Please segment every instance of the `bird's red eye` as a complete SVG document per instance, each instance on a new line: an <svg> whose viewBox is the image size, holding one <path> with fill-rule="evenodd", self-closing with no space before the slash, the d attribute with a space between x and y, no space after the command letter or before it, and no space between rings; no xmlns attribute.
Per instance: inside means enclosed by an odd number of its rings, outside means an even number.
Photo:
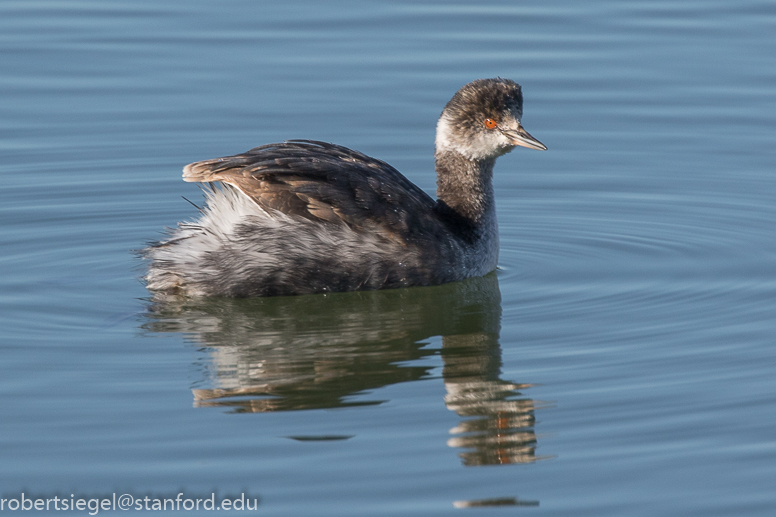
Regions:
<svg viewBox="0 0 776 517"><path fill-rule="evenodd" d="M485 127L489 129L495 129L498 125L496 121L490 118L485 118L484 123Z"/></svg>

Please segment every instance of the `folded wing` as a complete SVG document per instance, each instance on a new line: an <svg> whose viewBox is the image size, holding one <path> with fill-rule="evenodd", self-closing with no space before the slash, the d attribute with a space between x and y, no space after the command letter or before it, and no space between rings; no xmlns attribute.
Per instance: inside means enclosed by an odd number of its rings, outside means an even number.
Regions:
<svg viewBox="0 0 776 517"><path fill-rule="evenodd" d="M379 233L394 240L405 241L415 234L422 234L438 224L438 216L434 213L436 202L387 163L338 145L308 140L292 140L286 142L260 146L242 154L193 163L184 168L183 180L191 182L222 182L237 188L269 213L276 211L291 216L335 224L346 224L353 229Z"/></svg>

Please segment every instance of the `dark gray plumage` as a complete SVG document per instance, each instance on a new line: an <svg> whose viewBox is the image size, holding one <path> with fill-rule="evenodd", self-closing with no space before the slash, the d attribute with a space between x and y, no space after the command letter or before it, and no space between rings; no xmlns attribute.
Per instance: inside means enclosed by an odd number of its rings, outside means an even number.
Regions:
<svg viewBox="0 0 776 517"><path fill-rule="evenodd" d="M341 146L314 141L296 140L262 146L238 155L193 163L184 168L184 181L224 184L206 193L207 203L200 219L171 230L169 239L146 248L142 254L151 261L146 279L148 288L159 293L201 296L265 296L376 289L438 284L486 274L497 266L498 240L491 172L496 158L519 145L536 149L547 149L521 128L522 96L519 85L506 79L486 79L467 84L448 102L438 122L435 154L439 197L437 202L386 163Z"/></svg>

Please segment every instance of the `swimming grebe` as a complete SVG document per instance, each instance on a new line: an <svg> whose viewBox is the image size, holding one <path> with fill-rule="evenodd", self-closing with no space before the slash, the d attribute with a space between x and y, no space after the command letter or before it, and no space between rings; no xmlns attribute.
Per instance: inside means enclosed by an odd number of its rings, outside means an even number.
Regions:
<svg viewBox="0 0 776 517"><path fill-rule="evenodd" d="M522 88L510 79L479 79L462 87L445 106L437 125L435 157L438 201L432 198L388 164L342 146L309 140L295 140L261 146L238 155L192 163L184 168L183 181L208 183L221 182L224 186L206 191L207 204L197 222L183 222L170 231L169 238L142 250L151 263L145 278L149 291L194 296L266 296L381 289L441 284L487 274L497 267L499 245L492 178L495 159L519 146L546 151L546 147L522 128Z"/></svg>

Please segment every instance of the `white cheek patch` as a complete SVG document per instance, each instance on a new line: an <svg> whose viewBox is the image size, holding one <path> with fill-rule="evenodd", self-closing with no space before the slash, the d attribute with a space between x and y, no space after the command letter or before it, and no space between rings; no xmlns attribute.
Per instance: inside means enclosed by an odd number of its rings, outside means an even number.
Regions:
<svg viewBox="0 0 776 517"><path fill-rule="evenodd" d="M455 149L456 146L453 143L451 139L453 132L449 121L447 117L443 115L438 121L437 125L436 138L435 143L437 151Z"/></svg>
<svg viewBox="0 0 776 517"><path fill-rule="evenodd" d="M463 155L470 160L477 161L495 158L511 150L514 146L499 130L483 131L474 131L462 135L456 133L452 123L447 116L442 115L437 123L436 146L436 152L455 151Z"/></svg>

